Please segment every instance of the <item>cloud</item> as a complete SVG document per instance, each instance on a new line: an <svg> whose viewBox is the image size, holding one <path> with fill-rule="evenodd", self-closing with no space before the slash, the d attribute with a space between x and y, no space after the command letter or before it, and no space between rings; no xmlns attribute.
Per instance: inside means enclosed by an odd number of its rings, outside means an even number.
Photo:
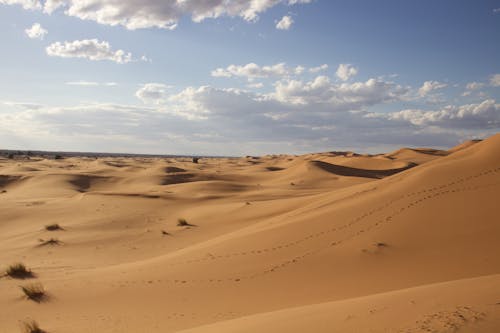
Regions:
<svg viewBox="0 0 500 333"><path fill-rule="evenodd" d="M320 107L315 103L297 106L267 98L260 94L234 89L221 89L208 86L186 88L178 92L165 95L162 104L146 106L93 103L68 107L39 105L31 103L10 103L11 110L0 112L0 140L9 139L19 147L19 142L33 143L29 148L58 149L85 151L123 151L124 146L128 152L237 155L283 152L296 153L337 149L358 150L366 152L377 152L405 145L421 146L426 145L451 146L467 138L482 137L495 133L500 125L499 113L500 107L494 100L486 100L480 103L464 105L452 105L436 110L405 110L394 112L374 112L351 109L341 110L331 105Z"/></svg>
<svg viewBox="0 0 500 333"><path fill-rule="evenodd" d="M491 76L490 81L490 85L494 87L499 87L500 85L500 74L495 74Z"/></svg>
<svg viewBox="0 0 500 333"><path fill-rule="evenodd" d="M466 90L477 90L483 88L485 84L484 83L476 82L471 82L466 85Z"/></svg>
<svg viewBox="0 0 500 333"><path fill-rule="evenodd" d="M46 0L43 7L43 11L48 14L52 13L53 12L66 4L66 0Z"/></svg>
<svg viewBox="0 0 500 333"><path fill-rule="evenodd" d="M107 60L122 64L132 61L132 55L122 50L113 51L109 43L105 41L100 41L97 39L88 39L86 40L77 40L70 42L56 42L50 45L46 49L46 53L50 56L68 58L84 58L95 61Z"/></svg>
<svg viewBox="0 0 500 333"><path fill-rule="evenodd" d="M294 67L290 67L283 63L279 63L272 65L261 66L254 63L249 63L245 65L230 65L225 68L217 68L210 73L214 77L242 77L248 79L249 81L260 78L278 78L278 79L301 75L305 73L306 71L310 73L316 73L327 70L329 65L325 64L315 67L307 68L301 65Z"/></svg>
<svg viewBox="0 0 500 333"><path fill-rule="evenodd" d="M357 74L358 73L358 69L354 67L350 64L340 64L337 69L336 74L337 77L343 81L346 81Z"/></svg>
<svg viewBox="0 0 500 333"><path fill-rule="evenodd" d="M262 78L277 77L281 77L289 74L292 71L286 67L285 63L279 63L274 65L266 66L260 66L254 63L250 63L241 66L239 65L230 65L226 68L218 68L210 73L215 77L233 77L231 76L244 77L249 79Z"/></svg>
<svg viewBox="0 0 500 333"><path fill-rule="evenodd" d="M28 37L32 39L38 39L43 40L48 31L42 27L39 23L34 23L31 28L25 29L25 32Z"/></svg>
<svg viewBox="0 0 500 333"><path fill-rule="evenodd" d="M193 21L198 22L211 18L228 17L239 17L248 22L258 21L259 15L280 4L288 5L305 4L312 2L312 0L234 0L230 1L222 0L201 1L189 0L146 0L142 1L134 0L45 0L0 0L0 3L9 5L20 4L26 9L40 9L49 14L64 6L66 15L77 17L83 20L91 20L102 24L114 26L121 25L130 30L153 27L172 30L176 28L178 23L183 16L191 16Z"/></svg>
<svg viewBox="0 0 500 333"><path fill-rule="evenodd" d="M167 85L159 83L148 83L143 85L140 89L136 91L135 96L141 100L145 103L149 103L158 104L162 102L167 94L167 91L172 87Z"/></svg>
<svg viewBox="0 0 500 333"><path fill-rule="evenodd" d="M292 17L287 15L288 16L283 16L281 20L276 24L276 28L280 30L289 30L294 22L293 18Z"/></svg>
<svg viewBox="0 0 500 333"><path fill-rule="evenodd" d="M0 4L13 5L20 5L25 9L30 10L41 9L42 7L40 1L36 0L0 0Z"/></svg>
<svg viewBox="0 0 500 333"><path fill-rule="evenodd" d="M81 86L117 86L117 83L113 82L105 82L103 83L91 81L69 81L71 82L66 82L66 85Z"/></svg>
<svg viewBox="0 0 500 333"><path fill-rule="evenodd" d="M362 110L370 106L378 104L401 100L407 95L409 89L393 83L371 78L364 82L345 83L339 84L332 83L328 77L324 76L319 76L310 81L292 80L282 81L275 83L275 91L269 96L283 103L297 105L313 105L316 107L322 106L331 111L345 111Z"/></svg>
<svg viewBox="0 0 500 333"><path fill-rule="evenodd" d="M260 82L256 82L258 83L251 83L247 84L247 86L248 88L259 89L264 87L264 84Z"/></svg>
<svg viewBox="0 0 500 333"><path fill-rule="evenodd" d="M421 97L424 97L432 92L437 90L442 89L448 86L446 83L442 83L437 81L425 81L422 86L419 88L418 93Z"/></svg>
<svg viewBox="0 0 500 333"><path fill-rule="evenodd" d="M396 120L402 120L407 121L414 125L422 127L436 125L443 127L483 129L494 129L500 127L500 104L497 104L495 100L488 99L478 104L471 104L459 106L449 105L437 111L411 110L404 110L389 114L387 119Z"/></svg>
<svg viewBox="0 0 500 333"><path fill-rule="evenodd" d="M327 70L330 67L326 64L323 64L323 65L315 67L310 68L309 71L309 72L314 73L316 73Z"/></svg>
<svg viewBox="0 0 500 333"><path fill-rule="evenodd" d="M463 97L469 96L473 94L473 92L474 92L484 87L485 85L484 83L478 82L471 82L466 84L465 90L462 94ZM480 93L481 95L481 92Z"/></svg>
<svg viewBox="0 0 500 333"><path fill-rule="evenodd" d="M494 10L493 8L493 13L500 13L500 8L495 8Z"/></svg>

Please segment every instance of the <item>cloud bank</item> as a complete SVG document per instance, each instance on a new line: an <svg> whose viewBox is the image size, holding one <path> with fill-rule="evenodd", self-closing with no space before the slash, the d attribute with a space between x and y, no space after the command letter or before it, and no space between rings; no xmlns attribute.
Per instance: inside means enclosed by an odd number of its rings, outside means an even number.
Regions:
<svg viewBox="0 0 500 333"><path fill-rule="evenodd" d="M35 10L42 10L49 14L64 7L64 14L86 20L92 20L101 24L114 26L119 25L123 26L130 30L154 27L164 29L175 29L180 19L184 16L191 16L193 21L198 22L211 18L228 17L239 17L246 21L251 22L258 20L259 15L280 4L289 5L304 4L312 2L312 0L212 0L208 1L188 0L124 0L118 1L112 0L0 0L0 4L15 5L21 5L24 9Z"/></svg>

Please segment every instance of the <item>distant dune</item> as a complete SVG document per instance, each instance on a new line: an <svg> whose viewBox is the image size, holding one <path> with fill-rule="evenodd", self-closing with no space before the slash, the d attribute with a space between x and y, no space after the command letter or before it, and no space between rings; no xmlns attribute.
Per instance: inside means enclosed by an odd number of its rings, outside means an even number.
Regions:
<svg viewBox="0 0 500 333"><path fill-rule="evenodd" d="M18 332L23 322L33 318L46 332L181 332L185 333L282 332L399 332L403 333L500 332L500 133L483 141L469 141L447 151L405 148L386 154L374 155L334 152L298 156L278 155L235 158L201 158L197 164L189 158L131 156L43 158L0 158L0 271L0 332ZM32 283L43 289L39 298L29 298ZM29 272L14 274L14 263L23 263Z"/></svg>

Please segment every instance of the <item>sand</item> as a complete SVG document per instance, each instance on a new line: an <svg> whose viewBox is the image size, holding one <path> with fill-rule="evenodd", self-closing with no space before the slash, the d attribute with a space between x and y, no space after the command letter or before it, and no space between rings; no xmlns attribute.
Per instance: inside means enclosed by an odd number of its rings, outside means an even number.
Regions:
<svg viewBox="0 0 500 333"><path fill-rule="evenodd" d="M23 321L34 318L47 332L341 332L500 332L500 133L483 141L469 141L447 151L405 148L388 154L371 155L337 152L311 154L300 156L278 155L257 157L201 159L197 165L189 159L160 158L74 157L57 160L0 158L0 271L5 271L12 263L23 262L35 276L22 280L6 276L0 278L0 332L18 332ZM47 295L39 302L27 299L19 287L33 283L42 283ZM44 227L57 223L63 230L48 231ZM177 226L179 217L185 219L189 225Z"/></svg>

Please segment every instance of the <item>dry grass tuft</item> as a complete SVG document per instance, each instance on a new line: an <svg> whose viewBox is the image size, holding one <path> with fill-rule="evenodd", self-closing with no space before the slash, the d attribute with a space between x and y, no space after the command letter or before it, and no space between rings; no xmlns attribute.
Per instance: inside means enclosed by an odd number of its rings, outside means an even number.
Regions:
<svg viewBox="0 0 500 333"><path fill-rule="evenodd" d="M44 287L39 283L35 283L37 284L31 284L23 286L19 286L27 298L28 299L36 302L39 303L46 299L47 297Z"/></svg>
<svg viewBox="0 0 500 333"><path fill-rule="evenodd" d="M188 223L186 219L182 218L179 218L178 221L177 226L190 226L192 225Z"/></svg>
<svg viewBox="0 0 500 333"><path fill-rule="evenodd" d="M4 275L11 277L11 278L22 279L30 278L34 277L34 275L32 271L26 268L26 266L22 263L17 263L10 265L7 269Z"/></svg>
<svg viewBox="0 0 500 333"><path fill-rule="evenodd" d="M47 231L51 231L64 230L59 224L48 224L50 225L46 225L45 228Z"/></svg>
<svg viewBox="0 0 500 333"><path fill-rule="evenodd" d="M56 238L51 238L47 240L39 239L40 244L38 245L41 246L55 246L62 245L62 242Z"/></svg>

